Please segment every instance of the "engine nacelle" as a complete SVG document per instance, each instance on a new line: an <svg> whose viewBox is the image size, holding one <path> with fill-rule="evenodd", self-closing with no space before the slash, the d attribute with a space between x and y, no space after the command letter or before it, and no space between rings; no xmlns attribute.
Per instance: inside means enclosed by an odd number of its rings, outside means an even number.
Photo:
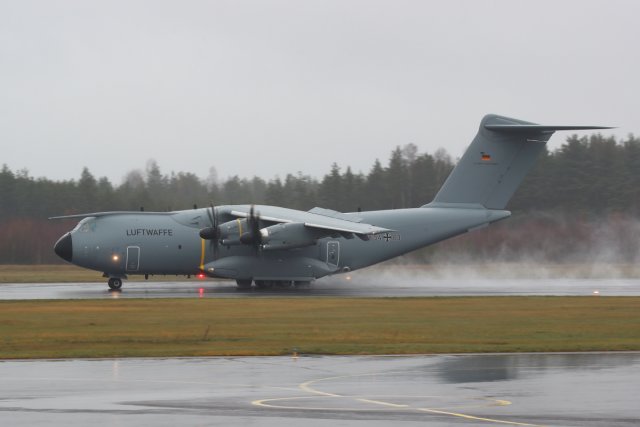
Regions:
<svg viewBox="0 0 640 427"><path fill-rule="evenodd" d="M270 250L291 249L315 245L319 236L312 230L306 227L301 223L283 223L267 227L260 230L262 237L263 250Z"/></svg>
<svg viewBox="0 0 640 427"><path fill-rule="evenodd" d="M218 226L218 237L223 245L231 246L243 244L240 239L242 234L244 234L248 231L248 227L246 219L237 219L223 223Z"/></svg>

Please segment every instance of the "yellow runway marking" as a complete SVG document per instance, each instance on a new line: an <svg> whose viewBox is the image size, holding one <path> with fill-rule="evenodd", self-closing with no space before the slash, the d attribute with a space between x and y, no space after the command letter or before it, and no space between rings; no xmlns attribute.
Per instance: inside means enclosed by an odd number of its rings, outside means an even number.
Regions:
<svg viewBox="0 0 640 427"><path fill-rule="evenodd" d="M314 389L309 386L312 384L321 381L346 378L353 377L348 375L346 376L341 376L331 377L320 379L308 381L300 384L299 388L304 391L313 394L335 397L343 397L343 396L335 394L325 392Z"/></svg>
<svg viewBox="0 0 640 427"><path fill-rule="evenodd" d="M360 398L355 400L365 403L371 403L380 405L393 407L400 408L409 408L409 405L400 404L396 404L387 402L380 401Z"/></svg>
<svg viewBox="0 0 640 427"><path fill-rule="evenodd" d="M321 382L339 379L367 376L379 375L379 373L369 373L367 374L349 375L329 377L312 380L301 383L298 388L303 391L320 397L331 398L351 399L363 403L396 408L409 411L416 411L441 415L444 415L466 419L506 425L533 427L543 427L539 425L506 420L502 420L471 415L458 412L444 411L446 410L431 408L419 408L404 404L400 404L378 400L367 399L363 397L336 394L323 391L313 388L312 385ZM365 409L357 408L324 407L318 406L307 407L301 406L287 406L270 403L296 400L313 399L313 397L296 397L255 400L251 403L254 405L264 407L284 409L309 410L355 411L362 411ZM511 405L511 401L505 400L484 398L476 399L474 400L486 400L489 406L504 406ZM438 396L414 396L417 397L440 397ZM479 406L464 406L468 409Z"/></svg>
<svg viewBox="0 0 640 427"><path fill-rule="evenodd" d="M298 400L305 400L317 398L314 396L298 396L296 397L288 397L282 398L264 399L256 400L251 402L253 405L262 407L278 409L307 410L332 411L340 410L345 411L345 410L352 411L363 411L370 412L370 410L359 409L355 408L339 408L327 406L328 407L320 406L288 406L277 404L272 404L267 402L289 401ZM341 396L335 396L338 397L343 397Z"/></svg>
<svg viewBox="0 0 640 427"><path fill-rule="evenodd" d="M423 408L415 408L416 410L424 412L439 414L448 415L462 418L488 422L506 424L511 425L522 426L543 427L538 425L526 423L522 423L513 421L501 420L480 417L459 413L443 411L433 409Z"/></svg>

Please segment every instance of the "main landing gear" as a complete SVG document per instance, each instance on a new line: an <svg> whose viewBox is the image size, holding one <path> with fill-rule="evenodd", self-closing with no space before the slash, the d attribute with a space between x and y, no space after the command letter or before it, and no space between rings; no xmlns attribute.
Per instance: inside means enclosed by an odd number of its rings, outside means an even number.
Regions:
<svg viewBox="0 0 640 427"><path fill-rule="evenodd" d="M109 278L108 283L110 290L117 291L121 289L122 285L122 280L119 278L111 277L113 278Z"/></svg>
<svg viewBox="0 0 640 427"><path fill-rule="evenodd" d="M252 281L251 279L243 280L237 279L239 280L236 280L238 290L248 290L250 289L252 285Z"/></svg>
<svg viewBox="0 0 640 427"><path fill-rule="evenodd" d="M310 287L312 281L301 281L279 280L256 280L255 283L256 289L261 290L273 289L277 289L282 290L289 289L293 286L297 289ZM238 279L236 281L238 290L246 291L251 289L252 283L252 279Z"/></svg>
<svg viewBox="0 0 640 427"><path fill-rule="evenodd" d="M280 289L288 289L291 285L291 281L271 280L256 280L255 282L256 288L261 289L269 289L273 288Z"/></svg>

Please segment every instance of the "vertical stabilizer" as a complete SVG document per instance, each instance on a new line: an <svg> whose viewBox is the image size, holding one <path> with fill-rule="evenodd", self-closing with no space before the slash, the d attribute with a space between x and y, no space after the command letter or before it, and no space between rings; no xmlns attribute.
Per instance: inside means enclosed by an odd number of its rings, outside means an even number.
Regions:
<svg viewBox="0 0 640 427"><path fill-rule="evenodd" d="M506 117L490 114L482 119L478 133L429 206L445 204L466 204L481 205L489 209L504 209L510 199L532 166L536 158L555 131L564 130L609 129L606 127L582 126L546 126Z"/></svg>

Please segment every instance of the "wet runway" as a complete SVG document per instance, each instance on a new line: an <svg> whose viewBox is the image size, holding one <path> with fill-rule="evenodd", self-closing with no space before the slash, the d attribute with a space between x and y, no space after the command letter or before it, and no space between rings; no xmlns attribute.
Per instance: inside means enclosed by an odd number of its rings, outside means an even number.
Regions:
<svg viewBox="0 0 640 427"><path fill-rule="evenodd" d="M461 355L364 357L289 357L10 361L0 362L0 425L89 425L100 419L100 424L123 426L136 425L187 425L264 426L297 425L386 426L391 424L440 426L461 425L564 426L640 426L640 411L637 397L640 393L640 353ZM489 278L467 276L431 277L424 275L380 275L364 272L318 280L309 288L238 291L233 281L220 281L126 282L121 292L109 292L105 283L10 284L0 285L0 299L177 298L238 298L338 296L350 297L504 295L640 295L640 279Z"/></svg>
<svg viewBox="0 0 640 427"><path fill-rule="evenodd" d="M294 296L389 297L491 295L570 295L640 296L640 279L563 279L555 278L533 279L503 278L438 278L420 277L404 278L400 277L384 279L362 274L350 276L341 275L316 281L309 288L295 289L281 289L238 291L234 282L191 279L187 281L149 282L125 282L120 292L110 292L105 283L0 284L0 299L89 299L112 298L224 298Z"/></svg>
<svg viewBox="0 0 640 427"><path fill-rule="evenodd" d="M456 425L569 426L635 426L640 424L638 397L640 390L640 353L461 355L362 357L283 357L14 361L0 362L0 425L90 425L99 420L101 425L154 425L161 426L184 425L267 426L296 425L387 426L392 424L442 426Z"/></svg>

